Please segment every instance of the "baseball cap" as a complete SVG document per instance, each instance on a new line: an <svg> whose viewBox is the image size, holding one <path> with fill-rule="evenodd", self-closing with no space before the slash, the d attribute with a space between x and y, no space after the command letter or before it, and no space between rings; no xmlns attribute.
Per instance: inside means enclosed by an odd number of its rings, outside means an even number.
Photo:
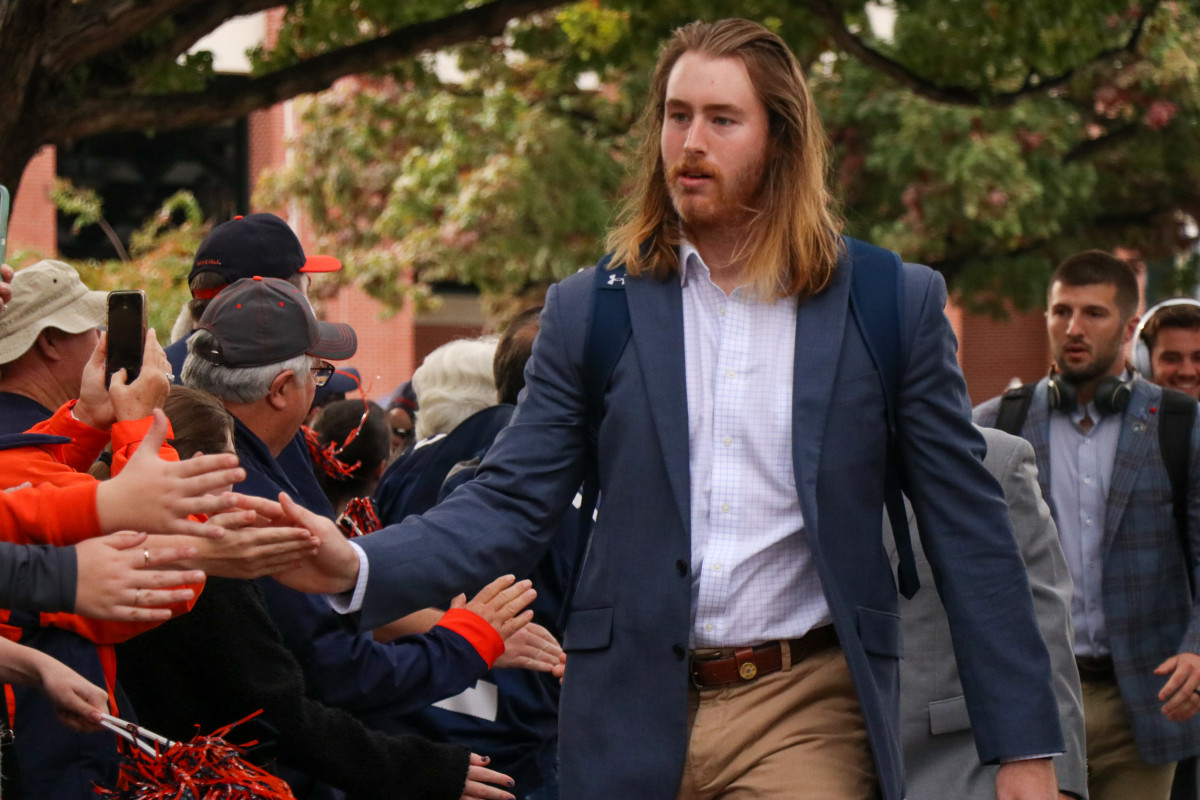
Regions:
<svg viewBox="0 0 1200 800"><path fill-rule="evenodd" d="M297 235L282 219L271 213L258 213L245 216L238 216L213 228L197 250L188 279L189 283L200 272L215 272L224 277L229 283L254 276L287 279L300 272L310 273L339 271L342 265L340 261L330 256L306 256Z"/></svg>
<svg viewBox="0 0 1200 800"><path fill-rule="evenodd" d="M350 358L357 350L357 339L354 330L347 324L318 321L300 290L292 284L277 278L257 276L238 280L225 289L207 306L197 327L213 334L214 346L210 349L193 348L193 354L215 364L232 367L251 367L278 363L306 353L321 358L339 360Z"/></svg>
<svg viewBox="0 0 1200 800"><path fill-rule="evenodd" d="M0 316L0 364L6 364L18 358L30 349L42 330L52 327L70 334L82 333L105 324L107 292L89 290L73 267L58 260L43 260L16 272L11 284L12 299Z"/></svg>

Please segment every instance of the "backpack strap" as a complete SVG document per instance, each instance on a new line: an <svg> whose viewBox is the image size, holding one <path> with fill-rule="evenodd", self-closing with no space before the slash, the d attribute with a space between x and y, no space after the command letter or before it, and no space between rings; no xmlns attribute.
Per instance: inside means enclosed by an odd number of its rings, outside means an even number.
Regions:
<svg viewBox="0 0 1200 800"><path fill-rule="evenodd" d="M1032 398L1036 384L1025 384L1005 391L1000 401L994 428L1019 437L1031 404Z"/></svg>
<svg viewBox="0 0 1200 800"><path fill-rule="evenodd" d="M1190 588L1195 594L1195 555L1192 551L1188 529L1188 496L1192 433L1197 413L1197 401L1185 393L1164 388L1161 405L1158 431L1161 454L1168 474L1172 492L1173 514L1177 533L1185 558Z"/></svg>
<svg viewBox="0 0 1200 800"><path fill-rule="evenodd" d="M574 592L591 539L593 515L599 499L599 480L597 450L598 431L604 408L604 398L614 370L631 336L632 328L624 289L626 270L623 263L609 270L612 257L609 253L597 264L594 274L588 328L584 344L583 385L585 391L587 444L589 452L588 465L582 488L579 520L580 529L575 552L571 563L567 594L561 607L558 622L560 630L564 630Z"/></svg>
<svg viewBox="0 0 1200 800"><path fill-rule="evenodd" d="M624 289L626 271L624 263L608 270L612 257L610 253L600 261L595 269L589 323L585 341L585 366L583 379L587 405L589 436L593 440L603 412L604 395L617 362L631 336L631 324Z"/></svg>
<svg viewBox="0 0 1200 800"><path fill-rule="evenodd" d="M882 383L887 425L887 448L884 491L885 505L894 536L898 561L897 573L899 590L907 598L911 598L920 587L903 497L906 479L899 455L897 405L902 372L900 311L903 293L901 260L896 253L849 237L843 237L848 257L852 264L850 295L853 315Z"/></svg>

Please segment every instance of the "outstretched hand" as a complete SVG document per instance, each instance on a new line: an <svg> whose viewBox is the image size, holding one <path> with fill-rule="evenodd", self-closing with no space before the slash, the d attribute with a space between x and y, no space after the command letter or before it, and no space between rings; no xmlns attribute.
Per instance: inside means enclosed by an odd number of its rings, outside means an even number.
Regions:
<svg viewBox="0 0 1200 800"><path fill-rule="evenodd" d="M512 787L516 784L509 776L485 767L490 762L490 758L471 753L466 782L460 800L515 800L513 794L488 784L497 784L508 787Z"/></svg>
<svg viewBox="0 0 1200 800"><path fill-rule="evenodd" d="M539 624L531 622L515 632L505 640L505 652L493 663L493 668L521 668L544 672L552 672L561 662L563 652L557 640L552 633Z"/></svg>
<svg viewBox="0 0 1200 800"><path fill-rule="evenodd" d="M208 493L244 480L245 472L237 466L237 457L232 454L205 455L178 462L163 461L158 455L168 429L166 418L157 408L153 413L154 421L143 440L122 471L114 478L99 485L97 491L97 509L101 528L105 531L136 530L217 538L224 534L220 527L190 519L190 515L215 514L228 509L232 503L233 493L213 495Z"/></svg>
<svg viewBox="0 0 1200 800"><path fill-rule="evenodd" d="M266 575L271 575L298 565L302 560L316 555L320 543L307 529L291 526L271 526L268 518L259 514L252 508L238 508L209 518L208 523L224 530L224 535L218 539L197 541L197 555L191 562L212 576L250 580ZM278 504L271 501L231 494L234 503L244 498L251 507L257 501L279 508Z"/></svg>
<svg viewBox="0 0 1200 800"><path fill-rule="evenodd" d="M495 629L502 639L507 640L530 622L534 613L526 607L537 597L529 579L516 582L514 575L505 575L492 581L469 601L461 594L452 600L450 608L463 608L476 614Z"/></svg>
<svg viewBox="0 0 1200 800"><path fill-rule="evenodd" d="M171 618L172 610L162 606L189 601L194 595L194 591L181 585L203 581L205 574L198 570L160 570L155 567L188 559L195 554L195 547L149 547L146 533L127 531L86 540L75 545L77 560L77 581L75 613L95 619L146 621L163 621Z"/></svg>
<svg viewBox="0 0 1200 800"><path fill-rule="evenodd" d="M320 543L316 554L292 567L272 575L277 581L296 590L312 593L339 594L353 589L358 579L359 563L358 556L338 527L331 520L311 512L295 503L286 493L279 493L279 516L269 520L270 524L303 528L313 534ZM267 520L265 507L255 506L263 518Z"/></svg>

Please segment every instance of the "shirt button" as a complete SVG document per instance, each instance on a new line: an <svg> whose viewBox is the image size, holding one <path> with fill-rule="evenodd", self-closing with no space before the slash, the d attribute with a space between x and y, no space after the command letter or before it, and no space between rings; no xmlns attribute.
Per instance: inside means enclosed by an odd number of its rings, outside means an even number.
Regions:
<svg viewBox="0 0 1200 800"><path fill-rule="evenodd" d="M703 629L707 632L712 632L714 629L714 625L711 623L706 623Z"/></svg>
<svg viewBox="0 0 1200 800"><path fill-rule="evenodd" d="M721 307L718 312L719 316L723 317L724 316L726 315L726 309L723 307Z"/></svg>
<svg viewBox="0 0 1200 800"><path fill-rule="evenodd" d="M728 513L730 509L729 503L722 503L719 509L721 513Z"/></svg>
<svg viewBox="0 0 1200 800"><path fill-rule="evenodd" d="M675 566L678 573L681 576L687 575L688 571L688 564L684 559L680 559L676 561Z"/></svg>
<svg viewBox="0 0 1200 800"><path fill-rule="evenodd" d="M733 439L731 436L727 436L722 440L722 444L726 447L730 447L733 443Z"/></svg>
<svg viewBox="0 0 1200 800"><path fill-rule="evenodd" d="M722 565L718 563L719 564L714 564L712 568L714 572L720 572L722 569Z"/></svg>
<svg viewBox="0 0 1200 800"><path fill-rule="evenodd" d="M728 378L732 379L736 377L736 371L734 370L728 370L726 374Z"/></svg>

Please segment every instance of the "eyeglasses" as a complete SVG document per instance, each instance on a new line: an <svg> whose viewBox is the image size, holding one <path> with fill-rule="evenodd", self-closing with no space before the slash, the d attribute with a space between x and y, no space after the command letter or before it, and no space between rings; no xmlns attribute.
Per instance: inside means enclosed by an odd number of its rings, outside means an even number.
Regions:
<svg viewBox="0 0 1200 800"><path fill-rule="evenodd" d="M334 365L326 361L322 360L319 366L310 367L313 373L315 385L318 387L324 386L330 380L336 369Z"/></svg>

